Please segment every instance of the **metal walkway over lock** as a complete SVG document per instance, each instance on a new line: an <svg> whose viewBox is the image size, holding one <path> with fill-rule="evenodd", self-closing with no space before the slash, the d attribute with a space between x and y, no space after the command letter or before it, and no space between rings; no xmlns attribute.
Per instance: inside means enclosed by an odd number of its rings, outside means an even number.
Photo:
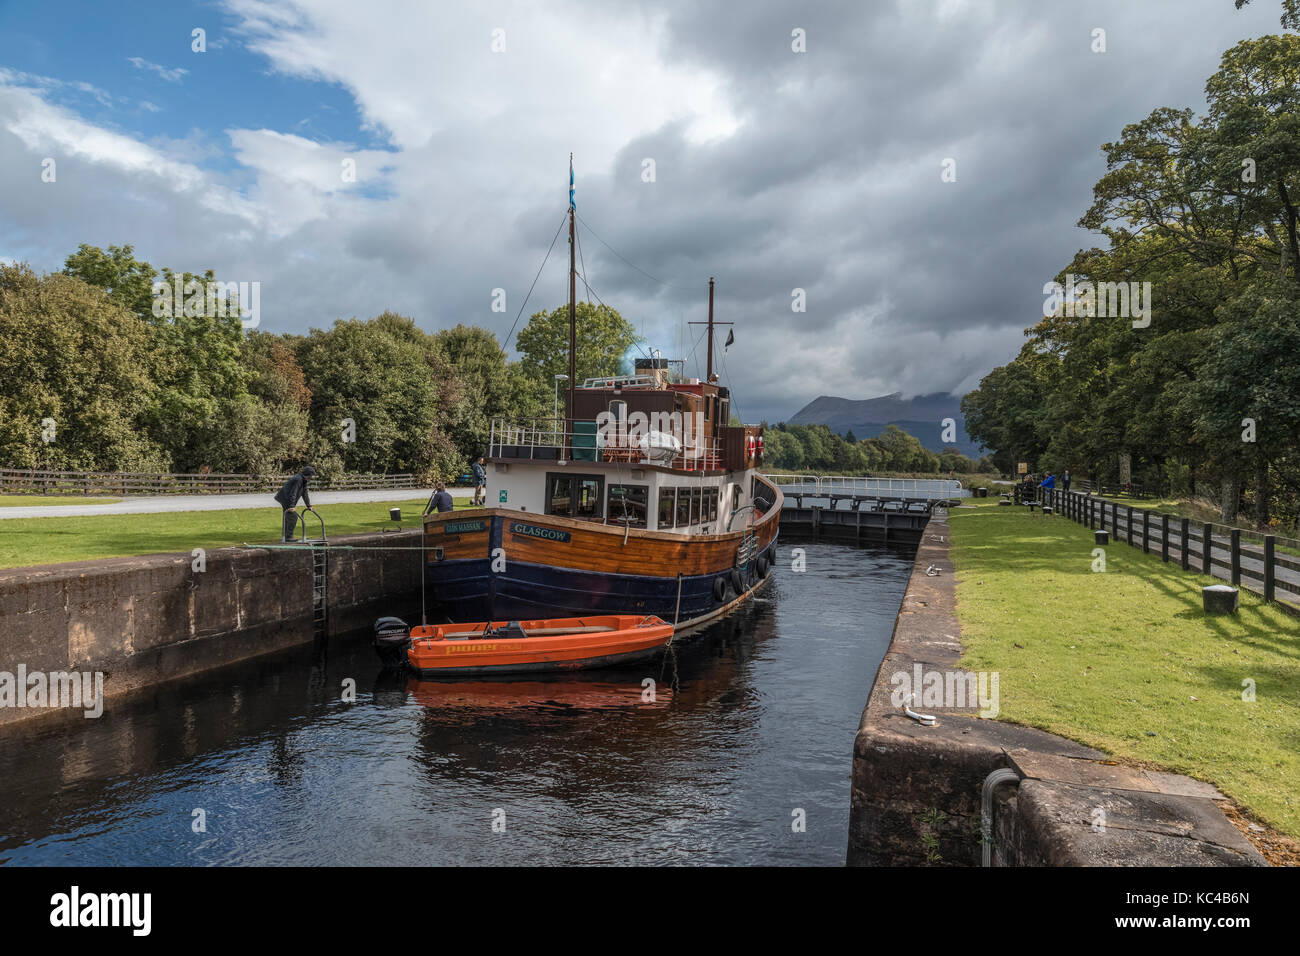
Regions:
<svg viewBox="0 0 1300 956"><path fill-rule="evenodd" d="M780 487L785 498L782 510L782 530L792 534L863 543L913 543L918 541L935 509L946 509L951 501L971 495L957 480L787 475L766 475L768 479Z"/></svg>

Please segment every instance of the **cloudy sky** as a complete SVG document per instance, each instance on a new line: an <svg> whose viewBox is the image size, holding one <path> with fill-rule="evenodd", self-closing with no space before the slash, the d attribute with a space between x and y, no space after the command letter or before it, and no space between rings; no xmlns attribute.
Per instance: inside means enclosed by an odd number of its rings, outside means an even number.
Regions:
<svg viewBox="0 0 1300 956"><path fill-rule="evenodd" d="M78 244L130 244L151 263L261 283L261 328L297 332L394 308L431 330L465 321L507 336L567 207L569 153L574 153L581 252L591 289L636 325L651 346L703 370L696 320L705 317L708 276L717 277L717 318L735 322L736 340L721 366L745 420L782 420L814 397L963 392L1014 354L1043 305L1042 286L1094 237L1075 227L1104 168L1099 146L1158 106L1203 107L1203 83L1237 40L1280 31L1275 0L1236 11L1232 0L843 0L839 2L396 2L392 0L225 0L120 4L0 1L0 257L55 271ZM560 238L523 315L567 301L567 247ZM794 289L804 289L806 312L792 311ZM943 182L944 161L955 160L955 181ZM1104 30L1105 52L1094 52L1096 29ZM54 182L41 178L53 158Z"/></svg>

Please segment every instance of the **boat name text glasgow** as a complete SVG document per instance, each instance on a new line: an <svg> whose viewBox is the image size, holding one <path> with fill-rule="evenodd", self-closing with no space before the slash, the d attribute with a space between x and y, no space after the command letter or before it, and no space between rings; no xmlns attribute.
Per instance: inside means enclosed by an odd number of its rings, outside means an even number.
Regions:
<svg viewBox="0 0 1300 956"><path fill-rule="evenodd" d="M535 526L517 522L512 524L510 529L512 533L561 542L570 542L571 534L566 531Z"/></svg>

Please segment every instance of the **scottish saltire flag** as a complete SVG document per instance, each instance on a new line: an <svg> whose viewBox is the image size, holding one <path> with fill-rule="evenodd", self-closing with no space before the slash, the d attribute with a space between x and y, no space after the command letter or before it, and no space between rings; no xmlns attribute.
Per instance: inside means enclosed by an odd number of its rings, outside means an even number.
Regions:
<svg viewBox="0 0 1300 956"><path fill-rule="evenodd" d="M576 208L574 196L575 190L574 170L571 165L570 176L570 203L571 207Z"/></svg>

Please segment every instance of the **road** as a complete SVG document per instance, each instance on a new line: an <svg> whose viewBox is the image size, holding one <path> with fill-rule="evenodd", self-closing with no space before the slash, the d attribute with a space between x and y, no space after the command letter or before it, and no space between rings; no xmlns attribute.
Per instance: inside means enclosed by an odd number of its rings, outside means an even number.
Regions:
<svg viewBox="0 0 1300 956"><path fill-rule="evenodd" d="M270 493L256 494L176 495L125 498L115 503L75 505L60 505L0 507L0 520L6 519L133 514L271 508L279 507ZM311 491L312 503L321 505L415 500L428 500L433 489L376 489L341 491ZM473 488L453 488L449 490L453 497L466 498L473 496Z"/></svg>

